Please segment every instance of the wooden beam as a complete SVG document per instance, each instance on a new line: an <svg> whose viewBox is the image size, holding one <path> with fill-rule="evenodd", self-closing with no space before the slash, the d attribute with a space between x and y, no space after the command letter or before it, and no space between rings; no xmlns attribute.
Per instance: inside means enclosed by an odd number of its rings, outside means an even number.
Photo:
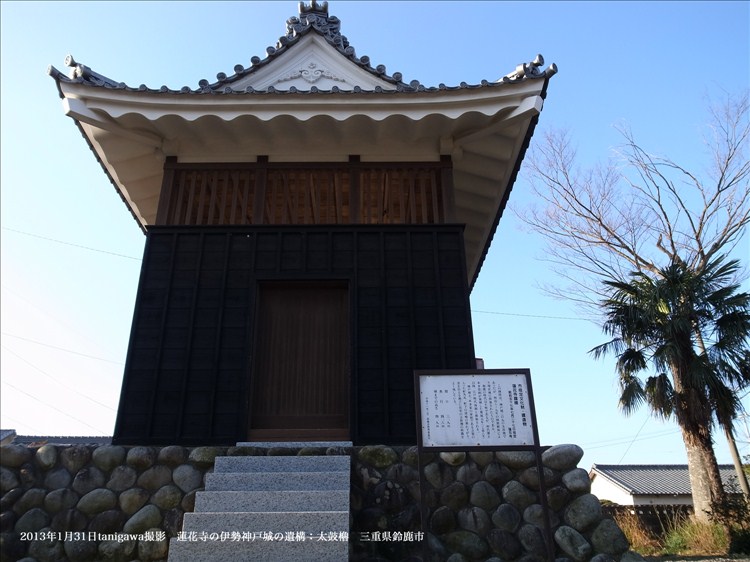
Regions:
<svg viewBox="0 0 750 562"><path fill-rule="evenodd" d="M156 225L167 225L170 221L170 211L173 204L172 200L174 191L174 184L175 170L174 165L177 161L177 157L173 156L168 156L165 161L162 182L157 211Z"/></svg>
<svg viewBox="0 0 750 562"><path fill-rule="evenodd" d="M255 177L253 215L252 223L258 225L263 223L263 213L265 205L267 182L267 172L268 156L257 156L257 167Z"/></svg>
<svg viewBox="0 0 750 562"><path fill-rule="evenodd" d="M360 214L361 210L360 207L361 203L360 194L360 173L361 175L360 159L360 155L349 155L349 165L350 178L349 199L350 217L349 219L351 224L357 224L361 221Z"/></svg>
<svg viewBox="0 0 750 562"><path fill-rule="evenodd" d="M441 155L441 163L444 165L441 169L441 186L443 197L443 221L446 223L452 223L456 221L455 212L455 194L453 180L453 169L451 155Z"/></svg>

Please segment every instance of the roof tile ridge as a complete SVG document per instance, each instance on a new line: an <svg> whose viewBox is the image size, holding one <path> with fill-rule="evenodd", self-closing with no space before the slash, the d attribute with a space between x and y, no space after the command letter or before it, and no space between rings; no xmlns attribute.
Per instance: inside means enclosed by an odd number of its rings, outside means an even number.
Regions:
<svg viewBox="0 0 750 562"><path fill-rule="evenodd" d="M234 73L230 76L223 72L218 73L213 84L206 79L199 80L197 89L186 86L179 88L170 88L165 85L153 89L143 84L135 88L104 76L77 62L68 54L64 63L72 69L69 76L50 65L46 71L57 83L66 82L136 92L179 94L226 94L307 93L276 90L269 88L265 90L255 90L251 88L233 89L232 84L268 64L299 41L304 36L313 31L319 35L342 55L364 70L395 86L395 92L417 92L448 91L491 87L534 79L548 79L559 71L554 62L543 71L544 59L540 53L530 62L517 65L514 71L493 82L482 80L480 84L469 84L463 81L457 86L447 86L443 83L428 87L415 80L405 83L401 72L387 73L385 65L372 66L369 56L357 57L355 49L341 32L341 19L328 13L328 2L311 1L310 5L300 1L299 15L288 18L286 22L286 34L280 37L275 46L266 47L266 57L251 56L249 68L237 63L234 67ZM354 89L354 93L386 93L383 88L377 87L373 90ZM336 86L329 90L310 89L310 93L342 93Z"/></svg>
<svg viewBox="0 0 750 562"><path fill-rule="evenodd" d="M86 84L114 89L127 89L126 84L116 81L98 73L86 66L79 63L69 53L64 60L64 64L72 69L67 75L53 66L49 65L46 73L58 82L79 83Z"/></svg>
<svg viewBox="0 0 750 562"><path fill-rule="evenodd" d="M268 64L299 41L303 37L313 30L344 56L368 72L396 86L398 91L415 91L425 88L415 79L408 84L404 82L402 74L398 71L388 76L385 65L372 66L369 56L357 57L356 51L345 36L341 34L341 19L328 13L328 3L313 0L310 6L300 1L299 15L288 18L286 22L286 34L280 37L275 46L266 47L266 57L252 56L250 60L251 66L247 68L240 64L234 66L234 74L228 77L224 72L217 73L217 82L211 84L205 78L199 82L200 91L222 89L226 86Z"/></svg>

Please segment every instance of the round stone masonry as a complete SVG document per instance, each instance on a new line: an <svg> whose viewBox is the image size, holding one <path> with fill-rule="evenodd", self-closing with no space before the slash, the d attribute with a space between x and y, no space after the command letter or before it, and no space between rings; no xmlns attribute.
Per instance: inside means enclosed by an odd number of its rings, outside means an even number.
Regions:
<svg viewBox="0 0 750 562"><path fill-rule="evenodd" d="M120 446L106 445L95 448L92 454L92 460L94 465L105 473L109 474L114 468L123 464L126 456L126 452L124 448Z"/></svg>
<svg viewBox="0 0 750 562"><path fill-rule="evenodd" d="M172 472L167 466L161 465L156 465L147 469L138 477L136 482L137 486L145 489L149 491L154 492L160 488L172 482Z"/></svg>
<svg viewBox="0 0 750 562"><path fill-rule="evenodd" d="M182 491L187 493L200 487L203 479L203 473L196 468L190 465L183 464L174 468L172 475L172 479L174 482Z"/></svg>
<svg viewBox="0 0 750 562"><path fill-rule="evenodd" d="M22 515L31 509L37 507L43 507L45 497L47 493L43 488L32 488L25 491L16 501L13 506L13 510L18 516Z"/></svg>
<svg viewBox="0 0 750 562"><path fill-rule="evenodd" d="M576 498L565 508L563 517L566 524L578 531L582 532L590 529L602 519L601 505L598 499L592 494L586 494Z"/></svg>
<svg viewBox="0 0 750 562"><path fill-rule="evenodd" d="M113 508L117 505L117 495L111 490L104 488L98 488L84 495L79 501L76 506L78 510L89 516L91 516Z"/></svg>
<svg viewBox="0 0 750 562"><path fill-rule="evenodd" d="M150 447L142 447L138 446L132 448L127 452L126 461L127 465L137 470L142 471L152 466L156 460L156 451Z"/></svg>
<svg viewBox="0 0 750 562"><path fill-rule="evenodd" d="M180 466L185 464L188 458L188 452L183 446L172 445L174 446L167 446L163 448L158 452L157 463L165 465L171 468L179 468Z"/></svg>
<svg viewBox="0 0 750 562"><path fill-rule="evenodd" d="M65 448L60 452L59 459L60 463L70 474L74 475L86 465L91 459L91 451L88 446L80 445L77 445Z"/></svg>
<svg viewBox="0 0 750 562"><path fill-rule="evenodd" d="M95 466L89 466L81 469L76 474L72 483L72 487L74 491L82 495L86 494L94 489L103 487L106 480L105 474L100 469Z"/></svg>
<svg viewBox="0 0 750 562"><path fill-rule="evenodd" d="M547 448L542 455L542 468L549 514L543 512L537 458L531 451L489 451L422 453L415 446L313 447L292 449L281 447L221 447L73 446L47 444L40 447L4 446L0 451L0 484L2 491L0 520L4 536L3 553L14 551L11 559L114 561L118 560L165 561L170 540L181 530L184 514L194 510L196 494L200 492L217 456L313 455L351 455L350 524L350 560L407 560L420 556L425 543L436 560L467 561L532 560L544 556L546 516L552 525L556 557L572 560L630 562L640 559L629 549L623 533L611 519L604 519L598 499L591 495L587 471L577 467L583 451L574 444ZM19 541L19 532L45 529L56 531L92 531L104 535L118 533L138 534L157 529L166 532L165 541L90 541L86 544L70 541ZM402 540L361 542L362 533L414 533L425 532L425 542Z"/></svg>
<svg viewBox="0 0 750 562"><path fill-rule="evenodd" d="M20 486L20 480L16 472L8 468L4 467L0 467L0 492L4 494Z"/></svg>
<svg viewBox="0 0 750 562"><path fill-rule="evenodd" d="M32 456L31 451L26 447L20 445L10 444L12 445L3 446L0 450L0 466L12 468L19 468L23 465L31 460Z"/></svg>
<svg viewBox="0 0 750 562"><path fill-rule="evenodd" d="M116 492L123 492L132 488L136 482L138 475L136 470L130 466L121 465L116 467L112 470L108 481L106 487Z"/></svg>
<svg viewBox="0 0 750 562"><path fill-rule="evenodd" d="M564 444L551 447L542 453L542 463L544 466L557 471L567 471L576 468L584 453L583 449L577 445L571 444Z"/></svg>
<svg viewBox="0 0 750 562"><path fill-rule="evenodd" d="M580 494L584 494L589 492L591 488L591 483L587 471L581 468L576 468L564 474L562 478L562 483L566 489L573 493Z"/></svg>
<svg viewBox="0 0 750 562"><path fill-rule="evenodd" d="M397 462L398 456L392 448L384 446L365 446L360 449L358 456L359 460L364 463L380 469L386 468Z"/></svg>

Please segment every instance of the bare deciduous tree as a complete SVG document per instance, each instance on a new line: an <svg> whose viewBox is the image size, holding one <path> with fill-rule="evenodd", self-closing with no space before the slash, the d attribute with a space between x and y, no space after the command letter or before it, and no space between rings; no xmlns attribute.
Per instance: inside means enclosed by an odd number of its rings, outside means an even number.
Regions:
<svg viewBox="0 0 750 562"><path fill-rule="evenodd" d="M567 133L550 133L532 150L528 162L531 183L540 205L516 214L547 241L546 257L565 281L545 288L551 294L573 300L595 315L608 314L604 327L615 338L593 350L599 356L609 351L617 355L622 394L619 403L626 412L645 401L656 415L675 417L683 432L697 517L704 517L714 501L722 500L723 493L711 439L713 420L718 420L733 445L732 424L742 406L733 392L750 384L750 354L746 337L750 329L746 292L733 297L738 287L722 272L716 295L732 297L735 308L701 300L714 293L704 290L689 292L699 283L676 283L665 272L679 272L679 281L709 279L742 238L750 221L750 103L747 91L741 97L727 97L723 104L711 108L711 117L704 141L710 159L707 168L699 173L667 157L650 154L638 143L629 128L618 129L625 140L617 158L605 165L583 170L576 165L576 152ZM735 321L737 337L724 339L728 319ZM713 348L731 352L732 360L723 364ZM654 375L642 381L635 374L655 366ZM732 341L732 349L724 350L725 341ZM674 335L680 332L680 345L676 345ZM715 288L714 279L705 286ZM654 291L639 291L648 286ZM736 266L727 267L734 274Z"/></svg>
<svg viewBox="0 0 750 562"><path fill-rule="evenodd" d="M750 159L747 152L750 139L750 102L746 93L738 98L729 97L720 105L711 108L711 120L704 139L710 162L705 172L693 171L667 157L651 154L639 145L628 128L619 128L625 142L617 156L605 165L581 170L576 163L576 151L567 132L552 132L533 147L526 164L533 190L540 204L517 214L523 221L547 240L546 256L567 284L544 287L551 293L596 308L604 295L602 281L622 280L634 271L657 274L661 266L679 259L698 271L717 255L730 253L741 237L750 220Z"/></svg>

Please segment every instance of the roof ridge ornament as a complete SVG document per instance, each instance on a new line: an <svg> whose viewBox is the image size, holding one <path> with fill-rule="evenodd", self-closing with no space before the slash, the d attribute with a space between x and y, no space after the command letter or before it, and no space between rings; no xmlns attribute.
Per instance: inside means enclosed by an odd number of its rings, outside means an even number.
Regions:
<svg viewBox="0 0 750 562"><path fill-rule="evenodd" d="M327 16L328 14L328 1L317 2L317 0L312 0L309 6L303 1L299 2L299 11L300 17L302 14L315 13Z"/></svg>
<svg viewBox="0 0 750 562"><path fill-rule="evenodd" d="M309 6L303 2L299 2L299 16L293 16L287 19L287 34L279 40L275 49L280 49L310 28L315 29L332 44L341 49L345 50L350 46L347 38L340 33L341 21L335 16L330 16L328 12L328 2L318 2L314 0ZM344 53L353 55L353 49L351 53Z"/></svg>
<svg viewBox="0 0 750 562"><path fill-rule="evenodd" d="M124 86L121 83L95 72L88 67L75 61L72 55L68 54L65 59L64 64L72 69L70 72L70 80L79 80L101 86L107 86L117 88Z"/></svg>
<svg viewBox="0 0 750 562"><path fill-rule="evenodd" d="M531 62L519 64L514 71L508 74L501 79L503 82L510 81L518 81L527 78L549 77L557 73L557 66L553 63L546 69L543 71L539 69L544 63L544 57L540 54L538 54Z"/></svg>

